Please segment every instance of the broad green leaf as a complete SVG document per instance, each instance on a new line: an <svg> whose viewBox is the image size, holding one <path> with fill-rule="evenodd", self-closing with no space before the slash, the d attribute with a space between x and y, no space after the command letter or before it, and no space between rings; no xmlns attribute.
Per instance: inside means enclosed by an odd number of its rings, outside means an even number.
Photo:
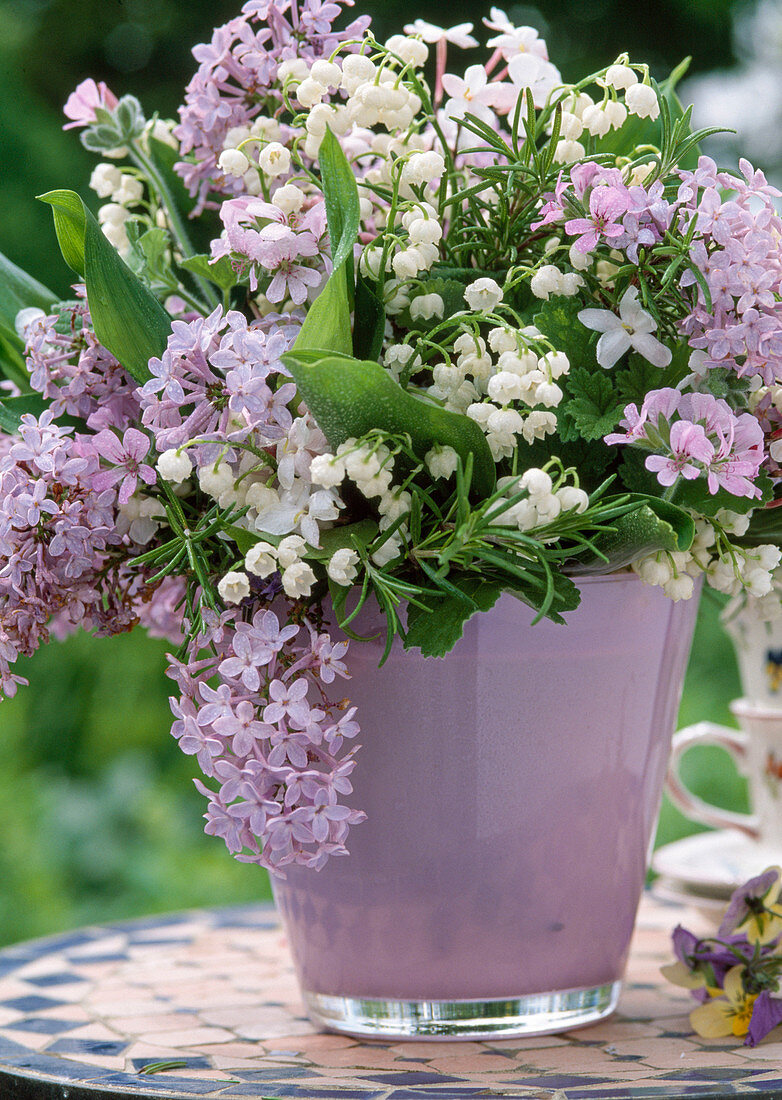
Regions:
<svg viewBox="0 0 782 1100"><path fill-rule="evenodd" d="M194 274L211 281L222 290L228 290L235 286L238 280L237 273L234 268L229 257L225 256L211 264L208 254L199 254L180 262L178 266Z"/></svg>
<svg viewBox="0 0 782 1100"><path fill-rule="evenodd" d="M358 359L378 360L381 352L385 328L385 310L382 302L376 293L373 285L363 275L359 274L356 286L352 349L353 356Z"/></svg>
<svg viewBox="0 0 782 1100"><path fill-rule="evenodd" d="M260 541L264 541L276 546L280 541L282 536L273 536L264 532L256 532L234 525L230 525L224 528L224 532L236 545L243 558L254 545Z"/></svg>
<svg viewBox="0 0 782 1100"><path fill-rule="evenodd" d="M360 220L359 198L354 174L335 136L327 129L319 153L319 158L330 238L333 270L323 290L309 309L294 346L296 350L320 349L349 356L354 351L350 320L352 289L352 263L353 247L358 235Z"/></svg>
<svg viewBox="0 0 782 1100"><path fill-rule="evenodd" d="M324 288L309 309L294 345L294 351L320 350L324 352L347 356L351 356L353 341L350 322L350 309L345 265L331 275Z"/></svg>
<svg viewBox="0 0 782 1100"><path fill-rule="evenodd" d="M479 578L463 577L449 577L450 584L464 595L461 599L454 594L445 594L436 599L428 597L426 609L410 604L408 610L407 631L404 643L406 649L419 648L424 657L444 657L454 646L463 635L464 625L473 614L490 610L501 594L501 586L488 583Z"/></svg>
<svg viewBox="0 0 782 1100"><path fill-rule="evenodd" d="M335 272L353 253L353 247L357 239L360 225L360 208L358 191L354 173L337 139L328 127L319 150L318 157L322 180L330 239L333 268Z"/></svg>
<svg viewBox="0 0 782 1100"><path fill-rule="evenodd" d="M568 565L568 572L573 575L600 574L611 572L627 566L637 559L661 550L686 552L692 544L696 530L692 517L682 509L660 498L638 494L630 498L638 507L611 523L614 531L598 535L593 542L607 560L589 552Z"/></svg>
<svg viewBox="0 0 782 1100"><path fill-rule="evenodd" d="M15 333L14 324L18 312L23 309L32 307L41 309L48 313L57 296L0 253L0 320L5 319L9 324L11 331Z"/></svg>
<svg viewBox="0 0 782 1100"><path fill-rule="evenodd" d="M39 200L49 204L52 208L56 234L64 260L80 278L84 279L84 242L86 215L86 209L81 199L75 192L66 190L57 190L38 196Z"/></svg>
<svg viewBox="0 0 782 1100"><path fill-rule="evenodd" d="M473 459L473 489L480 498L490 495L495 485L495 465L483 432L474 422L464 415L444 410L407 392L376 362L360 361L347 357L314 352L301 354L299 347L282 357L293 377L300 393L332 447L337 447L349 437L361 437L374 428L393 434L408 434L415 454L422 459L435 444L450 446L466 461L469 454Z"/></svg>
<svg viewBox="0 0 782 1100"><path fill-rule="evenodd" d="M752 514L748 531L738 541L743 544L754 546L770 543L782 546L782 509L776 501L774 504L764 507L757 507Z"/></svg>
<svg viewBox="0 0 782 1100"><path fill-rule="evenodd" d="M23 393L30 392L30 377L26 367L23 351L25 347L16 334L0 323L0 375L13 382Z"/></svg>
<svg viewBox="0 0 782 1100"><path fill-rule="evenodd" d="M170 317L154 296L133 273L106 238L93 215L74 192L56 191L40 197L53 207L57 235L66 262L85 279L89 309L97 338L136 380L143 383L150 377L148 362L151 357L159 357L164 352L171 327Z"/></svg>
<svg viewBox="0 0 782 1100"><path fill-rule="evenodd" d="M50 403L37 393L18 397L8 397L0 401L0 429L9 434L16 432L21 422L21 416L26 413L31 413L38 418L45 411Z"/></svg>

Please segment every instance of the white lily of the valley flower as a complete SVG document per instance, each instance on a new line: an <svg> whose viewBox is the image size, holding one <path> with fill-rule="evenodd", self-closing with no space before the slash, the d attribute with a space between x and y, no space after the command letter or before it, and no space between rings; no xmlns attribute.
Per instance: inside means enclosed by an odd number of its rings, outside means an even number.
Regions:
<svg viewBox="0 0 782 1100"><path fill-rule="evenodd" d="M631 347L652 364L661 368L665 367L670 363L672 356L671 351L651 334L658 327L650 314L643 309L637 299L638 289L630 286L619 303L619 317L607 310L586 309L579 312L578 318L585 327L602 333L598 341L596 354L599 365L609 370Z"/></svg>

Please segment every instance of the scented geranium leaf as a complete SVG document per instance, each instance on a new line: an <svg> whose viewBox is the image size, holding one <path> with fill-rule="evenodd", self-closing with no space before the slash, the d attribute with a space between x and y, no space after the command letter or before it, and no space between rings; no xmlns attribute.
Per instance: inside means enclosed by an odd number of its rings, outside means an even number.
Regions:
<svg viewBox="0 0 782 1100"><path fill-rule="evenodd" d="M580 367L573 367L567 378L567 389L570 397L565 404L565 411L572 420L580 436L586 440L597 440L609 433L616 425L622 415L624 403L617 400L617 394L613 382L606 372L600 373L592 372Z"/></svg>
<svg viewBox="0 0 782 1100"><path fill-rule="evenodd" d="M148 367L149 358L160 356L165 349L171 326L170 317L154 296L133 273L106 238L93 215L75 192L57 191L40 197L52 206L58 238L66 262L84 278L91 317L97 338L136 380L143 383L151 376Z"/></svg>
<svg viewBox="0 0 782 1100"><path fill-rule="evenodd" d="M409 604L407 623L407 631L404 643L406 649L419 648L424 657L444 657L462 637L465 623L473 614L490 610L494 606L502 591L499 585L491 584L479 578L452 578L448 581L464 595L461 599L454 594L444 594L439 597L427 597L426 608Z"/></svg>
<svg viewBox="0 0 782 1100"><path fill-rule="evenodd" d="M373 429L409 436L413 450L421 460L436 445L450 446L466 461L471 454L473 461L473 488L477 496L486 497L493 491L496 479L494 462L484 435L478 425L464 415L444 410L405 391L378 363L318 352L302 352L297 343L293 351L282 356L295 381L299 392L332 447L336 448L348 438L361 437Z"/></svg>
<svg viewBox="0 0 782 1100"><path fill-rule="evenodd" d="M533 316L533 322L541 332L549 338L556 349L565 352L572 365L592 371L602 371L597 362L595 352L596 342L592 340L593 334L579 320L577 316L584 304L577 299L556 295L541 303L539 311Z"/></svg>
<svg viewBox="0 0 782 1100"><path fill-rule="evenodd" d="M610 372L615 383L618 399L623 407L631 403L640 408L647 394L651 391L663 388L674 387L690 372L688 362L691 349L686 345L679 345L673 351L671 363L664 369L655 366L635 352L631 352L623 361L627 365Z"/></svg>
<svg viewBox="0 0 782 1100"><path fill-rule="evenodd" d="M682 508L656 497L637 494L630 499L637 507L610 523L614 530L599 535L592 540L604 557L599 556L591 551L578 555L576 560L568 563L568 572L573 575L598 574L609 573L627 566L637 559L658 551L686 552L692 544L695 533L694 520Z"/></svg>
<svg viewBox="0 0 782 1100"><path fill-rule="evenodd" d="M721 488L715 494L711 494L708 490L707 478L704 476L692 481L679 480L675 494L675 504L692 509L706 516L715 516L722 508L742 515L759 508L773 499L773 481L762 470L752 481L763 493L760 498L744 496L737 496Z"/></svg>
<svg viewBox="0 0 782 1100"><path fill-rule="evenodd" d="M237 285L238 276L229 257L225 256L219 258L216 262L211 263L208 254L199 254L179 262L178 266L196 275L209 280L222 290L228 290Z"/></svg>

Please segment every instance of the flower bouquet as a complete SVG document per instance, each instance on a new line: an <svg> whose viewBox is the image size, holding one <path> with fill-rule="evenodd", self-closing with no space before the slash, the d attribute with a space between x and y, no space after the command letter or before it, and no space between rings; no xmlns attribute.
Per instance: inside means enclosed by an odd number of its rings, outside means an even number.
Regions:
<svg viewBox="0 0 782 1100"><path fill-rule="evenodd" d="M340 29L343 2L253 0L193 53L198 63L176 122L145 115L139 102L87 79L68 100L64 114L99 158L90 185L103 202L96 215L71 190L48 192L60 249L77 278L72 300L63 302L5 260L0 271L0 359L7 380L0 408L3 493L0 515L0 675L6 696L23 682L12 666L50 636L79 626L106 635L141 625L172 639L173 734L203 772L207 827L238 858L285 876L296 865L322 869L365 816L350 798L360 714L334 685L349 672L367 607L380 611L385 638L381 661L399 648L439 658L453 650L470 618L512 595L540 618L562 624L579 605L581 578L633 572L675 601L689 599L701 574L720 591L765 594L780 556L772 502L780 468L774 448L782 423L781 221L772 202L779 193L744 161L738 176L697 155L700 138L674 94L683 65L662 84L626 56L575 84L564 83L536 32L490 10L487 61L451 73L452 51L476 47L471 24L445 30L419 20L381 44L363 16Z"/></svg>

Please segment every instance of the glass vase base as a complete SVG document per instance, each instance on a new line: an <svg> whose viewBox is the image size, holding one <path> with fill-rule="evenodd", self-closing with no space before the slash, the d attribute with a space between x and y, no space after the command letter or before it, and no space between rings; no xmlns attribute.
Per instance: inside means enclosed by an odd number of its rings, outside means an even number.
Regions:
<svg viewBox="0 0 782 1100"><path fill-rule="evenodd" d="M565 1031L599 1022L615 1010L622 987L621 980L599 986L527 995L508 999L435 1001L391 1000L328 995L304 991L303 995L310 1018L317 1024L330 1030L364 1038L459 1040L530 1036Z"/></svg>

